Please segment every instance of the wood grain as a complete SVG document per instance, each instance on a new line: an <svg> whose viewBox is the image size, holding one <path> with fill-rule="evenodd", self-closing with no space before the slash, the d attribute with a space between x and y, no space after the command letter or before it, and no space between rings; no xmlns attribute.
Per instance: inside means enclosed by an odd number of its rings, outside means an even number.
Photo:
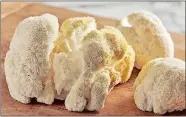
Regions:
<svg viewBox="0 0 186 117"><path fill-rule="evenodd" d="M62 8L57 8L41 4L31 3L2 3L2 13L1 11L3 17L1 17L2 21L1 40L1 67L2 75L1 73L2 83L2 87L1 89L2 97L1 114L4 115L42 115L95 115L155 115L154 113L148 112L142 112L135 106L133 98L132 86L135 78L140 70L134 69L132 75L130 79L127 83L121 84L117 86L112 90L107 98L105 103L105 107L99 112L89 112L85 111L81 113L74 112L70 112L66 110L64 105L64 101L55 100L54 105L48 105L37 103L34 98L31 103L27 105L19 103L12 98L9 94L7 86L5 79L4 68L3 64L5 55L7 51L13 34L18 23L26 17L40 15L44 13L50 13L57 16L59 19L60 26L65 19L72 17L93 16L93 15L73 11ZM175 56L180 59L185 60L185 35L181 34L171 33L175 46ZM113 26L116 22L116 20L112 19L103 18L103 17L94 16L97 22L99 27L101 27L104 25L109 25ZM186 110L183 111L165 114L166 115L186 115Z"/></svg>

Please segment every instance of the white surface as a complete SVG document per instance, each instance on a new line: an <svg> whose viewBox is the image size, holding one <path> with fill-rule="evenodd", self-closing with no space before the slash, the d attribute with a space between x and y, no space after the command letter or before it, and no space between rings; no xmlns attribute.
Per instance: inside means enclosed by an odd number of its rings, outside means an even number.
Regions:
<svg viewBox="0 0 186 117"><path fill-rule="evenodd" d="M144 10L146 10L155 13L162 21L164 25L167 29L169 31L181 33L185 33L185 3L183 2L48 2L44 3L47 4L59 7L63 7L74 10L83 12L90 13L95 15L107 17L111 18L120 19L126 16L127 16L127 14L133 11Z"/></svg>

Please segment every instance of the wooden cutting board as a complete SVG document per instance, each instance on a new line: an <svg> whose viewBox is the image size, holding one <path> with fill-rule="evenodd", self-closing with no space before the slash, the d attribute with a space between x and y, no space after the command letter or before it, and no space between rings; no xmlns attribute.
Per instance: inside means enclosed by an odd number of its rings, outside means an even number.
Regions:
<svg viewBox="0 0 186 117"><path fill-rule="evenodd" d="M78 12L69 10L62 8L57 8L41 4L31 3L2 3L1 26L2 24L1 31L1 69L2 87L1 89L2 97L1 114L4 115L155 115L154 113L148 112L143 112L138 109L135 105L133 98L132 86L137 75L139 71L136 69L134 69L130 80L126 83L116 86L110 93L107 98L105 103L105 107L99 112L89 112L85 111L81 113L74 112L70 112L66 110L64 105L64 101L55 100L54 104L50 105L40 104L42 103L37 103L34 98L31 103L27 105L26 104L22 104L14 100L9 94L7 86L5 79L4 68L3 63L4 65L4 58L7 51L13 34L18 23L25 18L31 16L40 15L46 13L50 13L57 16L59 19L60 26L65 19L72 17L89 16L93 16L93 15ZM175 56L180 59L185 60L185 35L181 34L171 33L171 35L174 41L175 47ZM109 25L113 26L117 20L104 18L102 17L94 16L96 20L100 27L104 25ZM186 115L186 110L183 111L165 114L166 115Z"/></svg>

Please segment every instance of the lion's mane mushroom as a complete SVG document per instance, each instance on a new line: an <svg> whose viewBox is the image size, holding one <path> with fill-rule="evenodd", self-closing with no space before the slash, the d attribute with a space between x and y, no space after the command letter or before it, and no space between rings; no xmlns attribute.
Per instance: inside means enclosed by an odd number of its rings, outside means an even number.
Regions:
<svg viewBox="0 0 186 117"><path fill-rule="evenodd" d="M130 14L120 22L122 23L118 24L117 23L118 27L123 34L129 44L132 45L133 48L136 54L135 67L139 69L141 69L144 64L153 59L163 57L173 57L174 55L174 46L170 35L166 30L159 18L155 15L149 12L145 11L141 11L139 12L135 12Z"/></svg>
<svg viewBox="0 0 186 117"><path fill-rule="evenodd" d="M28 103L30 102L30 98L39 97L42 91L43 91L43 86L42 79L44 76L47 80L48 78L50 69L50 65L49 56L53 48L53 46L52 42L56 39L58 32L58 21L57 17L54 16L49 14L45 14L41 16L30 17L25 19L19 23L12 38L12 40L10 44L9 50L6 55L4 64L5 66L5 71L6 79L8 86L10 94L14 99L23 103ZM46 84L48 85L48 81Z"/></svg>
<svg viewBox="0 0 186 117"><path fill-rule="evenodd" d="M181 111L186 108L185 101L185 62L181 60L174 58L158 58L153 60L152 60L145 64L141 71L137 77L134 84L134 97L135 103L138 108L143 111L153 111L154 113L163 114L167 112L177 111Z"/></svg>

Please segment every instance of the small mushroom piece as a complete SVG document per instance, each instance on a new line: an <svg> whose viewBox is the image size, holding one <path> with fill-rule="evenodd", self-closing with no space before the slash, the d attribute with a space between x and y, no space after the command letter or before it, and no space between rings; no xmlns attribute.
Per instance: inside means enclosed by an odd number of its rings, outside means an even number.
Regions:
<svg viewBox="0 0 186 117"><path fill-rule="evenodd" d="M134 97L135 103L138 108L143 111L152 111L155 113L161 114L165 114L167 112L177 111L181 111L186 108L185 101L185 62L181 60L174 58L157 58L153 60L152 60L145 64L136 79L134 85Z"/></svg>
<svg viewBox="0 0 186 117"><path fill-rule="evenodd" d="M119 25L117 26L123 34L127 41L133 48L136 54L135 67L139 69L141 69L145 63L146 63L151 60L156 58L167 57L173 57L174 55L174 45L170 35L165 28L159 18L155 15L149 12L145 11L141 11L139 12L135 12L128 15L127 18L124 18L125 22L129 22L127 23L131 25L126 25L126 23L117 24Z"/></svg>

